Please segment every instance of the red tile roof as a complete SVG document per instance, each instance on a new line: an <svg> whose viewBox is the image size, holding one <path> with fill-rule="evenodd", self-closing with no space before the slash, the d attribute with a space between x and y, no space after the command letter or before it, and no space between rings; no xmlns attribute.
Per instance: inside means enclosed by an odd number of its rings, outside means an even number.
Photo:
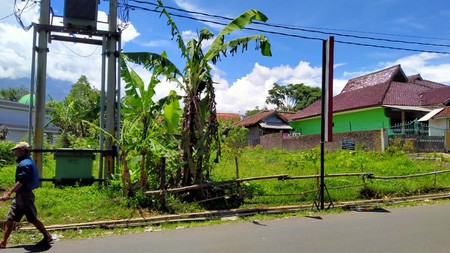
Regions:
<svg viewBox="0 0 450 253"><path fill-rule="evenodd" d="M387 105L420 106L432 106L443 105L443 103L450 99L450 87L443 84L425 80L419 75L406 77L400 65L397 65L392 67L349 80L341 93L333 97L333 112L338 112ZM321 101L319 100L296 114L292 118L292 120L307 118L317 116L321 114Z"/></svg>

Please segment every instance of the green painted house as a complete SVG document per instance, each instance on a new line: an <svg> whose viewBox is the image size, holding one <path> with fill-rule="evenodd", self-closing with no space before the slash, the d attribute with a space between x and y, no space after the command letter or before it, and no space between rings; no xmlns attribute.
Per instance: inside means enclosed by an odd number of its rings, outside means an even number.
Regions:
<svg viewBox="0 0 450 253"><path fill-rule="evenodd" d="M338 133L389 128L394 125L401 124L419 119L431 111L436 108L444 107L446 102L450 99L450 87L446 85L426 80L425 80L418 74L407 77L399 64L395 66L349 80L341 93L333 97L333 133ZM321 101L319 100L297 113L291 118L290 125L296 132L305 135L319 134L321 129L320 127L321 119Z"/></svg>

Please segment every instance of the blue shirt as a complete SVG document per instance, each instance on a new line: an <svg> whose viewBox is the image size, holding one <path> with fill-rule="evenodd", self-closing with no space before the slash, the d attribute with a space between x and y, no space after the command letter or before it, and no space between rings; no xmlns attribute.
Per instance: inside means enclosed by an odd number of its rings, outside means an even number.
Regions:
<svg viewBox="0 0 450 253"><path fill-rule="evenodd" d="M17 160L18 164L17 168L16 169L16 182L19 182L23 184L18 190L17 193L20 193L29 192L41 186L41 182L40 180L38 171L36 166L33 160L27 155L23 157L22 157Z"/></svg>

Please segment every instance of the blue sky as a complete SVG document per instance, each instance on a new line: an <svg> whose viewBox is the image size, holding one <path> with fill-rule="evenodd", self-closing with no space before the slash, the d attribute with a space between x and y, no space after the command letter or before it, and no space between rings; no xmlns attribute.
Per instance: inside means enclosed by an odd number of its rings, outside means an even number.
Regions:
<svg viewBox="0 0 450 253"><path fill-rule="evenodd" d="M280 84L301 83L316 87L320 86L321 76L321 40L333 34L336 40L344 43L335 43L335 84L334 95L338 94L348 79L400 63L407 76L420 73L424 79L450 84L450 55L389 49L347 44L354 43L427 51L450 52L450 46L436 46L389 42L384 39L431 44L450 45L450 2L443 0L426 1L422 0L388 0L370 1L350 0L334 1L330 0L300 1L235 0L219 1L203 0L167 1L163 4L185 11L169 11L188 17L226 23L226 20L191 14L186 10L232 18L249 9L256 9L268 16L267 26L255 25L250 27L265 30L261 32L245 30L237 32L234 36L244 36L264 33L271 41L273 57L265 57L253 49L255 44L251 44L246 52L224 58L213 67L214 80L216 84L218 112L244 112L256 107L263 108L267 92L275 82ZM166 23L166 18L140 8L154 9L155 0L127 1L135 9L129 11L129 25L123 32L123 52L158 52L167 51L170 59L178 64L181 69L184 65L175 41L171 39L170 30ZM26 80L30 76L32 31L25 32L12 14L14 1L0 0L5 7L0 10L0 74L0 88ZM100 77L101 48L95 46L60 42L50 43L48 78L58 84L58 92L63 95L83 73L95 87L99 87ZM221 30L220 25L178 17L173 17L187 41L204 26L216 34ZM21 17L25 25L37 20L38 8L26 11ZM167 96L169 89L177 89L173 84L164 83L157 88L158 97ZM56 15L63 15L63 0L54 0L50 2ZM99 19L105 19L108 12L109 2L100 0ZM136 69L145 80L149 76L143 69ZM296 28L291 30L274 27L274 25ZM379 40L360 39L355 36L375 38ZM284 36L273 33L284 33L292 36ZM311 39L298 38L293 36L303 36ZM20 6L26 3L16 0ZM52 95L52 89L47 92Z"/></svg>

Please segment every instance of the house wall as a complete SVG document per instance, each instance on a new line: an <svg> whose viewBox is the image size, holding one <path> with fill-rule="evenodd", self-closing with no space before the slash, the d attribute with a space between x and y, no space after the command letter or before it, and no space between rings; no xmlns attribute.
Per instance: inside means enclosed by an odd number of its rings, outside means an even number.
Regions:
<svg viewBox="0 0 450 253"><path fill-rule="evenodd" d="M368 130L372 130L389 127L390 126L390 122L389 118L385 115L385 109L382 107L377 107L375 108L371 108L340 113L335 113L333 116L333 133L355 132L360 131ZM305 135L320 134L321 128L321 117L317 117L309 119L294 121L290 122L291 127L295 129L295 132L301 133L301 135Z"/></svg>
<svg viewBox="0 0 450 253"><path fill-rule="evenodd" d="M445 131L443 131L443 129L447 129L447 125L448 119L446 118L442 118L440 119L435 119L429 120L429 136L443 136L445 135Z"/></svg>
<svg viewBox="0 0 450 253"><path fill-rule="evenodd" d="M382 151L387 140L386 141L387 136L382 128L377 130L373 130L353 132L339 133L333 135L333 142L325 144L326 149L337 150L342 149L342 140L351 140L355 142L356 149ZM287 137L283 137L278 132L277 134L273 134L261 136L261 146L265 149L270 149L276 147L289 150L301 150L310 149L320 145L320 134Z"/></svg>
<svg viewBox="0 0 450 253"><path fill-rule="evenodd" d="M254 146L260 144L260 134L259 127L256 125L248 128L248 143L250 146Z"/></svg>
<svg viewBox="0 0 450 253"><path fill-rule="evenodd" d="M26 139L28 134L29 107L29 105L17 103L17 102L6 101L0 100L0 125L4 125L8 128L8 132L6 140L17 142ZM59 129L52 125L47 125L50 120L50 116L46 115L46 120L45 124L44 133L48 136L56 134L59 132Z"/></svg>

